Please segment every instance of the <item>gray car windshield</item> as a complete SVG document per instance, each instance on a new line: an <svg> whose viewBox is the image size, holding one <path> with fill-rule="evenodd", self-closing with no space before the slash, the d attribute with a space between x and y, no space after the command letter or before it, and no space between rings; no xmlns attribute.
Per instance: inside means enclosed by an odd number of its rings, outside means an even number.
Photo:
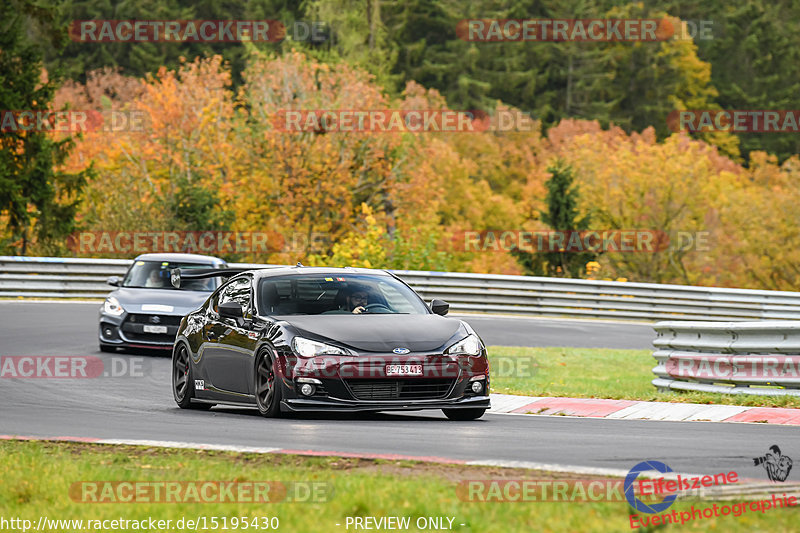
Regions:
<svg viewBox="0 0 800 533"><path fill-rule="evenodd" d="M162 261L145 261L137 260L123 279L122 286L130 288L144 288L211 292L217 288L218 282L216 278L193 280L182 280L180 289L175 289L170 282L170 274L172 269L177 268L185 269L200 268L211 268L215 265L193 263Z"/></svg>
<svg viewBox="0 0 800 533"><path fill-rule="evenodd" d="M394 278L386 276L343 274L324 275L298 275L264 278L260 280L258 287L258 300L259 312L264 315L314 315L333 314L350 315L373 314L429 314L428 308L415 292Z"/></svg>

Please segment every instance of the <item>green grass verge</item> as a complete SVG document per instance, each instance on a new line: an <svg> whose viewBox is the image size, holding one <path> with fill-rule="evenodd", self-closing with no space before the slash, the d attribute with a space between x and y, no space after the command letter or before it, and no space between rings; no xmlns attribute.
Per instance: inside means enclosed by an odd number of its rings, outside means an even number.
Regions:
<svg viewBox="0 0 800 533"><path fill-rule="evenodd" d="M651 383L655 376L651 370L657 365L650 350L625 350L547 347L540 348L507 347L493 346L488 348L492 374L492 392L538 396L601 398L755 406L784 407L800 408L800 398L786 397L770 397L689 392L659 393Z"/></svg>
<svg viewBox="0 0 800 533"><path fill-rule="evenodd" d="M150 518L176 521L182 517L278 517L281 531L296 533L350 531L344 527L348 516L372 517L411 516L412 531L417 531L413 524L418 517L454 517L453 531L491 533L586 531L629 531L630 507L624 502L582 503L563 502L549 503L478 503L464 501L457 496L456 488L460 480L491 479L531 479L554 478L546 473L519 470L391 461L374 461L325 457L302 457L84 444L0 441L0 515L3 519L24 518L37 523L39 518L96 520L117 519L139 520ZM70 486L77 481L110 481L310 481L328 483L332 493L327 502L258 504L250 503L111 503L97 504L75 501L69 496ZM799 515L796 508L699 520L673 529L678 530L757 531L789 531L795 529ZM669 510L686 510L693 504L679 501ZM694 502L695 507L711 504ZM51 528L46 531L69 531Z"/></svg>

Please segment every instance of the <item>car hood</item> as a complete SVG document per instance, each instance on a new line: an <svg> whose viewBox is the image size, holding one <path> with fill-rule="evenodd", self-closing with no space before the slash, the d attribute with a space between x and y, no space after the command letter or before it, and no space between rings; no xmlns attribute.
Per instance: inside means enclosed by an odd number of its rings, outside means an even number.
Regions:
<svg viewBox="0 0 800 533"><path fill-rule="evenodd" d="M129 313L143 313L184 316L202 305L210 295L209 292L162 289L132 288L121 288L114 291L109 295L116 297L125 310Z"/></svg>
<svg viewBox="0 0 800 533"><path fill-rule="evenodd" d="M375 315L329 315L293 316L286 321L297 330L299 335L319 340L329 339L360 351L381 352L390 352L396 348L405 348L413 352L428 352L443 348L451 339L455 342L454 336L462 329L463 337L467 334L460 321L435 315L423 315L377 314Z"/></svg>

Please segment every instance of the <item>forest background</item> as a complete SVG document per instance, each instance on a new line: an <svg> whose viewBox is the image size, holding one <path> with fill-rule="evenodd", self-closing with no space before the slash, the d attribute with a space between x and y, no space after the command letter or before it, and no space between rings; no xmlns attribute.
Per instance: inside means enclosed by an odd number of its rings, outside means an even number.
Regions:
<svg viewBox="0 0 800 533"><path fill-rule="evenodd" d="M790 1L660 1L637 3L610 0L528 1L383 0L115 1L101 0L46 2L9 0L0 7L0 110L85 110L139 117L143 126L61 133L13 130L0 132L0 253L8 255L75 255L74 236L82 232L232 231L280 235L282 244L265 253L229 253L227 260L582 277L649 282L796 290L800 273L800 169L798 133L673 132L667 124L671 112L687 109L800 110L800 5ZM519 131L455 132L284 132L274 122L283 110L473 110L530 117L533 127ZM472 18L667 19L683 31L661 42L468 42L457 35L459 20ZM289 32L279 43L89 43L70 40L70 23L85 19L212 20L280 19ZM534 232L551 230L647 230L666 235L672 244L657 252L584 254L518 250L482 240L478 250L464 241L469 232ZM705 20L711 28L710 36L684 34ZM685 235L702 236L702 245L676 246ZM301 36L304 27L320 30Z"/></svg>

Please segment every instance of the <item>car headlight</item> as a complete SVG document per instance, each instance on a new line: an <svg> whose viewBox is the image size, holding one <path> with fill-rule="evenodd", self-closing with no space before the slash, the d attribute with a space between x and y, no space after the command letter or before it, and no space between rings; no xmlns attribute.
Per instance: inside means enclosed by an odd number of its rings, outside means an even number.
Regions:
<svg viewBox="0 0 800 533"><path fill-rule="evenodd" d="M447 354L452 354L477 356L480 355L483 346L479 338L475 334L471 334L452 345L444 351Z"/></svg>
<svg viewBox="0 0 800 533"><path fill-rule="evenodd" d="M104 312L111 315L116 316L122 315L125 311L118 299L112 296L106 298L104 305Z"/></svg>
<svg viewBox="0 0 800 533"><path fill-rule="evenodd" d="M293 347L295 352L300 356L306 358L310 358L322 355L351 355L348 350L331 345L323 343L300 337L295 337L293 341Z"/></svg>

